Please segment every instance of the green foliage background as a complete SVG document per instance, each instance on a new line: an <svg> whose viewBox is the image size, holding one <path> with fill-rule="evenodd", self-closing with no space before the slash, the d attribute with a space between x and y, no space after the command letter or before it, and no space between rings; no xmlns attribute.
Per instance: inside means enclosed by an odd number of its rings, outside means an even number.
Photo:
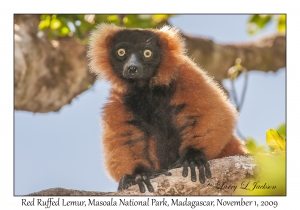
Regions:
<svg viewBox="0 0 300 210"><path fill-rule="evenodd" d="M275 15L271 14L265 15L259 14L255 14L254 16L253 14L249 20L247 27L250 34L254 34L258 32L264 28L267 24L271 22L271 20L275 20L277 23L277 28L279 32L284 32L286 29L286 14L281 14Z"/></svg>
<svg viewBox="0 0 300 210"><path fill-rule="evenodd" d="M162 14L140 14L128 14L124 15L110 14L97 15L89 14L91 15L77 14L44 14L40 16L40 21L39 28L47 33L49 38L53 38L69 36L71 37L75 35L78 39L82 39L87 38L88 32L94 28L95 24L102 23L110 23L114 24L128 28L149 28L160 27L167 23L169 17L174 15Z"/></svg>
<svg viewBox="0 0 300 210"><path fill-rule="evenodd" d="M53 39L53 38L69 36L71 37L75 35L78 39L82 39L87 38L88 32L94 28L95 24L104 23L110 23L129 28L151 28L160 27L168 23L168 19L175 14L96 14L98 15L90 14L44 14L40 16L40 21L39 28L47 33L48 37ZM286 27L286 14L275 15L271 14L265 15L259 14L255 14L250 17L247 26L249 34L255 34L261 30L269 23L273 20L277 22L278 31L285 31Z"/></svg>
<svg viewBox="0 0 300 210"><path fill-rule="evenodd" d="M275 186L275 189L259 189L249 190L241 189L237 190L236 194L241 195L286 195L286 147L285 149L286 141L286 124L281 124L276 130L272 129L268 130L266 134L266 140L268 147L262 146L257 144L255 140L250 138L246 140L246 146L252 156L254 157L255 161L260 169L260 172L257 177L251 178L247 181L254 183L255 182L259 182L259 185L264 185Z"/></svg>

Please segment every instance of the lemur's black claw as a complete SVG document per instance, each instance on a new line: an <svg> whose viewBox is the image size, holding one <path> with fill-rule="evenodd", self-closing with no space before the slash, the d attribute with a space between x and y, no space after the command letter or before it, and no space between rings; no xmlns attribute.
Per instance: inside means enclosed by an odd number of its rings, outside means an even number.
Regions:
<svg viewBox="0 0 300 210"><path fill-rule="evenodd" d="M189 164L187 160L185 160L183 164L182 163L183 167L182 176L185 177L189 176L188 175L188 168Z"/></svg>
<svg viewBox="0 0 300 210"><path fill-rule="evenodd" d="M201 184L205 183L205 178L211 178L211 175L210 166L206 158L206 155L202 151L189 148L191 149L187 149L183 156L180 160L176 162L176 165L180 165L180 163L183 167L182 176L187 178L188 174L188 167L190 167L191 177L191 181L194 182L197 180L196 173L196 167L198 168L199 172L199 180Z"/></svg>
<svg viewBox="0 0 300 210"><path fill-rule="evenodd" d="M204 184L205 182L204 167L205 166L201 165L197 168L199 168L199 180L201 184Z"/></svg>
<svg viewBox="0 0 300 210"><path fill-rule="evenodd" d="M147 176L144 180L144 182L146 185L149 192L154 192L154 189L151 183L150 182L150 178L148 177Z"/></svg>
<svg viewBox="0 0 300 210"><path fill-rule="evenodd" d="M192 160L190 163L191 176L191 180L192 182L196 182L197 179L196 178L195 164Z"/></svg>
<svg viewBox="0 0 300 210"><path fill-rule="evenodd" d="M204 165L205 170L206 174L207 179L208 178L211 178L211 175L210 166L208 162L207 161Z"/></svg>
<svg viewBox="0 0 300 210"><path fill-rule="evenodd" d="M142 179L143 178L138 176L136 179L136 181L139 187L141 193L145 193L145 187L143 183L144 180Z"/></svg>
<svg viewBox="0 0 300 210"><path fill-rule="evenodd" d="M160 175L165 174L166 176L170 176L172 175L169 171L165 169L163 169L159 170L146 171L138 173L134 176L132 175L126 174L121 178L119 182L118 191L127 189L132 185L138 184L140 192L144 194L146 190L144 184L145 184L149 192L154 192L154 189L150 181L150 179L152 179Z"/></svg>
<svg viewBox="0 0 300 210"><path fill-rule="evenodd" d="M128 174L126 174L120 179L118 187L118 191L127 189L129 187L132 185L135 185L136 183L136 182L133 176Z"/></svg>

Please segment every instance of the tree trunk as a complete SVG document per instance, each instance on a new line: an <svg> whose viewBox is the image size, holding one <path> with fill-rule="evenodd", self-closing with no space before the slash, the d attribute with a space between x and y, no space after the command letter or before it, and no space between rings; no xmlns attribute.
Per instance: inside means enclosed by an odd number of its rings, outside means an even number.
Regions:
<svg viewBox="0 0 300 210"><path fill-rule="evenodd" d="M15 15L15 39L14 44L15 52L14 56L15 60L14 69L14 106L15 110L20 110L43 113L60 110L65 105L71 102L74 97L86 90L95 82L96 77L88 71L86 55L86 45L72 37L60 38L56 40L47 40L45 33L38 30L39 19L39 15ZM248 70L271 71L275 71L286 66L286 37L282 34L277 34L251 43L237 44L216 44L212 40L189 36L185 35L189 56L200 66L204 68L219 83L227 76L227 72L230 67L234 65L235 61L238 57L242 59L242 63Z"/></svg>
<svg viewBox="0 0 300 210"><path fill-rule="evenodd" d="M65 105L71 103L72 99L87 89L94 83L96 78L88 71L86 55L86 45L76 41L76 38L62 38L58 40L48 40L43 33L38 31L39 15L15 15L15 60L14 89L15 109L33 112L38 112L42 113L59 110Z"/></svg>

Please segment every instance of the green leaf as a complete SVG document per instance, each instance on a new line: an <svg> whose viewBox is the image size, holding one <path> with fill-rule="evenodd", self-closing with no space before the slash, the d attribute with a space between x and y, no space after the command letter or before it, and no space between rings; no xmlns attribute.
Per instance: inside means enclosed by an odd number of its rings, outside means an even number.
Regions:
<svg viewBox="0 0 300 210"><path fill-rule="evenodd" d="M267 23L269 23L273 16L274 15L268 15L256 14L252 16L248 22L247 29L248 27L248 32L251 34L253 34L257 32L266 26Z"/></svg>
<svg viewBox="0 0 300 210"><path fill-rule="evenodd" d="M118 16L116 15L110 15L107 17L107 21L112 22L117 22L118 20Z"/></svg>
<svg viewBox="0 0 300 210"><path fill-rule="evenodd" d="M238 77L239 73L238 68L235 66L231 67L228 71L228 78L232 81L233 81Z"/></svg>
<svg viewBox="0 0 300 210"><path fill-rule="evenodd" d="M281 125L277 128L277 131L281 137L286 138L286 124L285 123Z"/></svg>
<svg viewBox="0 0 300 210"><path fill-rule="evenodd" d="M55 18L56 19L52 19L50 26L52 30L58 29L61 25L61 21Z"/></svg>
<svg viewBox="0 0 300 210"><path fill-rule="evenodd" d="M156 23L161 23L159 22L164 21L168 19L169 17L169 15L163 14L155 14L157 15L152 15L152 20Z"/></svg>
<svg viewBox="0 0 300 210"><path fill-rule="evenodd" d="M286 31L286 16L287 15L283 14L281 15L280 15L277 27L278 29L278 31L282 32Z"/></svg>
<svg viewBox="0 0 300 210"><path fill-rule="evenodd" d="M272 148L276 150L284 150L285 152L285 143L286 145L285 139L281 137L277 131L273 129L269 129L266 134L266 141L268 145Z"/></svg>
<svg viewBox="0 0 300 210"><path fill-rule="evenodd" d="M39 25L39 29L43 30L49 27L50 25L50 19L48 19L40 21Z"/></svg>
<svg viewBox="0 0 300 210"><path fill-rule="evenodd" d="M68 27L64 26L63 28L62 26L61 33L63 36L68 35L68 34L70 31L70 29Z"/></svg>
<svg viewBox="0 0 300 210"><path fill-rule="evenodd" d="M258 145L258 143L252 138L247 138L245 141L245 145L248 150L251 154L266 152L265 147L260 145Z"/></svg>

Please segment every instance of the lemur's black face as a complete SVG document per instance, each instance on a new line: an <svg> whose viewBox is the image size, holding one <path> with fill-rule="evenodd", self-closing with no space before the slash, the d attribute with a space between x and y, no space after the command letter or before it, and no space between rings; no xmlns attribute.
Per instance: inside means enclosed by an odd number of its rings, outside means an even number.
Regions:
<svg viewBox="0 0 300 210"><path fill-rule="evenodd" d="M162 55L162 51L161 46L158 35L150 31L136 30L127 30L125 29L115 34L114 37L109 37L108 41L110 52L110 61L113 68L119 77L126 79L131 79L135 80L142 79L147 80L154 76L158 68L161 61Z"/></svg>

